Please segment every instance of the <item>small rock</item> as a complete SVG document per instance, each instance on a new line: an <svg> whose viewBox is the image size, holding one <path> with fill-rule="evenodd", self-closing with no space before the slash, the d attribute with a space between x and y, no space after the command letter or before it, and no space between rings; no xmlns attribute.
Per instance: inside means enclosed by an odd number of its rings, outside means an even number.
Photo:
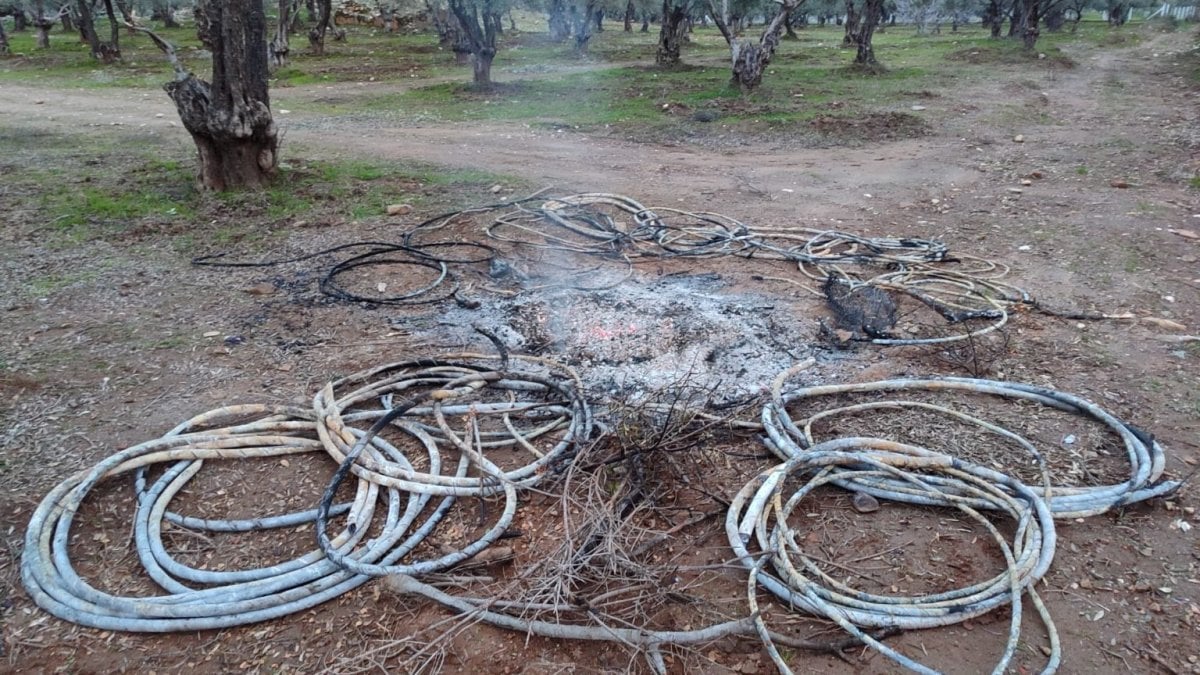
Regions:
<svg viewBox="0 0 1200 675"><path fill-rule="evenodd" d="M396 216L409 214L414 209L410 204L391 204L386 207L386 212L388 216Z"/></svg>
<svg viewBox="0 0 1200 675"><path fill-rule="evenodd" d="M229 335L224 338L224 343L229 346L234 346L242 344L245 342L245 338L239 335Z"/></svg>
<svg viewBox="0 0 1200 675"><path fill-rule="evenodd" d="M502 186L499 184L495 184L490 188L490 192L493 194L497 194L498 193L502 190Z"/></svg>
<svg viewBox="0 0 1200 675"><path fill-rule="evenodd" d="M1032 247L1029 245L1022 245L1018 247L1019 252L1020 251L1030 251Z"/></svg>
<svg viewBox="0 0 1200 675"><path fill-rule="evenodd" d="M926 110L926 106L920 105L914 105L910 108L914 111L921 111Z"/></svg>
<svg viewBox="0 0 1200 675"><path fill-rule="evenodd" d="M203 337L207 338L211 338L220 336L220 331L208 331L203 334Z"/></svg>
<svg viewBox="0 0 1200 675"><path fill-rule="evenodd" d="M276 292L276 288L271 284L267 282L262 282L242 289L244 293L256 296L262 296L271 295Z"/></svg>
<svg viewBox="0 0 1200 675"><path fill-rule="evenodd" d="M1023 189L1014 187L1007 188L1009 193L1019 194L1023 194Z"/></svg>
<svg viewBox="0 0 1200 675"><path fill-rule="evenodd" d="M1021 185L1026 186L1031 186L1032 184L1032 180L1026 179L1021 180Z"/></svg>
<svg viewBox="0 0 1200 675"><path fill-rule="evenodd" d="M1127 181L1118 179L1110 181L1110 187L1122 189L1130 188L1130 184Z"/></svg>
<svg viewBox="0 0 1200 675"><path fill-rule="evenodd" d="M1036 179L1040 179L1044 178L1046 174L1043 170L1035 170L1029 174L1029 178Z"/></svg>
<svg viewBox="0 0 1200 675"><path fill-rule="evenodd" d="M1188 239L1195 240L1200 240L1200 234L1199 234L1193 230L1187 229L1168 229L1167 231L1178 236Z"/></svg>
<svg viewBox="0 0 1200 675"><path fill-rule="evenodd" d="M163 118L165 115L162 113L157 113L156 115L155 113L155 118Z"/></svg>
<svg viewBox="0 0 1200 675"><path fill-rule="evenodd" d="M1022 134L1018 134L1013 137L1012 141L1018 143L1022 143L1026 140Z"/></svg>
<svg viewBox="0 0 1200 675"><path fill-rule="evenodd" d="M1073 445L1077 440L1076 435L1071 434L1064 437L1062 442L1066 445Z"/></svg>
<svg viewBox="0 0 1200 675"><path fill-rule="evenodd" d="M853 508L860 513L871 513L879 510L880 506L877 499L871 495L863 492L855 492L852 501Z"/></svg>
<svg viewBox="0 0 1200 675"><path fill-rule="evenodd" d="M37 105L41 105L45 103L45 101L43 100L37 100L33 102Z"/></svg>

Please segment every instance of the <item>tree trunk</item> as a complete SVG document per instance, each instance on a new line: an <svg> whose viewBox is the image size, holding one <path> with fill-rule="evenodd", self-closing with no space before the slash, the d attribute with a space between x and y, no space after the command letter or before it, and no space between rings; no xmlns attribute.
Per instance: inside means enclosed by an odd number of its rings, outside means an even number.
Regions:
<svg viewBox="0 0 1200 675"><path fill-rule="evenodd" d="M195 0L193 10L195 25L198 39L205 48L211 52L215 47L215 41L216 37L210 19L210 14L214 11L211 6L210 0Z"/></svg>
<svg viewBox="0 0 1200 675"><path fill-rule="evenodd" d="M199 181L204 189L219 191L240 188L256 188L267 184L277 172L278 132L271 115L267 83L268 73L265 12L261 0L223 0L207 5L206 12L209 34L213 39L212 84L195 77L180 65L171 47L155 37L156 43L167 52L176 70L176 79L165 86L197 148L200 166Z"/></svg>
<svg viewBox="0 0 1200 675"><path fill-rule="evenodd" d="M269 63L272 68L278 68L286 65L289 51L289 31L292 18L292 13L295 9L294 0L278 0L278 21L274 38L270 44Z"/></svg>
<svg viewBox="0 0 1200 675"><path fill-rule="evenodd" d="M119 34L119 27L116 21L112 8L111 0L105 0L105 8L109 16L112 35L112 43L101 42L97 34L91 8L91 0L78 0L77 7L80 15L78 25L82 41L89 45L91 56L105 63L110 63L121 58L117 41Z"/></svg>
<svg viewBox="0 0 1200 675"><path fill-rule="evenodd" d="M640 32L645 33L649 33L649 28L650 18L648 13L642 13L642 23L641 27Z"/></svg>
<svg viewBox="0 0 1200 675"><path fill-rule="evenodd" d="M982 25L990 29L990 34L992 38L999 38L1003 26L1002 11L999 0L989 0L982 12Z"/></svg>
<svg viewBox="0 0 1200 675"><path fill-rule="evenodd" d="M681 60L681 49L688 26L687 17L688 12L687 1L680 4L674 4L673 0L663 0L660 33L656 55L656 63L660 66L672 67L678 65Z"/></svg>
<svg viewBox="0 0 1200 675"><path fill-rule="evenodd" d="M7 56L11 54L11 52L8 41L8 38L3 25L3 18L0 16L0 56Z"/></svg>
<svg viewBox="0 0 1200 675"><path fill-rule="evenodd" d="M605 14L605 10L601 8L593 10L592 15L594 22L595 33L604 32L603 21Z"/></svg>
<svg viewBox="0 0 1200 675"><path fill-rule="evenodd" d="M857 43L856 35L861 19L861 15L858 11L853 0L846 0L845 4L846 10L846 17L844 26L845 30L843 40L843 46L851 46Z"/></svg>
<svg viewBox="0 0 1200 675"><path fill-rule="evenodd" d="M479 53L472 55L473 77L474 84L481 87L486 87L491 85L490 71L495 55L495 51L491 50L484 50Z"/></svg>
<svg viewBox="0 0 1200 675"><path fill-rule="evenodd" d="M874 53L872 44L873 36L881 17L882 0L865 0L863 13L861 19L861 25L855 35L857 51L854 63L861 66L876 66L878 62Z"/></svg>
<svg viewBox="0 0 1200 675"><path fill-rule="evenodd" d="M548 24L549 38L552 42L559 43L563 42L571 35L571 25L568 18L565 0L551 0L548 10Z"/></svg>
<svg viewBox="0 0 1200 675"><path fill-rule="evenodd" d="M748 93L760 85L764 73L779 44L790 12L795 6L787 3L782 5L776 14L767 24L760 38L756 41L740 38L735 35L722 12L717 8L714 1L710 0L709 8L718 29L731 49L732 65L732 83L737 85L743 94Z"/></svg>
<svg viewBox="0 0 1200 675"><path fill-rule="evenodd" d="M577 15L574 28L575 42L575 52L579 55L586 54L588 45L593 33L593 28L592 23L595 10L595 0L589 0L586 5L583 12Z"/></svg>
<svg viewBox="0 0 1200 675"><path fill-rule="evenodd" d="M1118 2L1109 5L1107 9L1107 20L1110 27L1118 27L1124 25L1127 21L1129 10L1127 5L1122 2Z"/></svg>
<svg viewBox="0 0 1200 675"><path fill-rule="evenodd" d="M632 32L632 28L636 15L636 9L633 0L628 0L626 6L624 16L624 24L623 26L624 32Z"/></svg>
<svg viewBox="0 0 1200 675"><path fill-rule="evenodd" d="M120 60L119 38L120 30L120 25L116 18L114 10L113 0L104 0L105 9L110 28L110 42L112 55L105 61ZM133 24L131 14L128 18L131 25Z"/></svg>
<svg viewBox="0 0 1200 675"><path fill-rule="evenodd" d="M161 22L165 28L178 28L179 24L175 19L169 0L156 0L152 10L151 19L152 20Z"/></svg>
<svg viewBox="0 0 1200 675"><path fill-rule="evenodd" d="M494 4L495 0L449 0L449 6L461 27L472 54L474 82L477 87L488 88L492 83L490 75L491 67L497 51L497 27L501 19L500 11Z"/></svg>
<svg viewBox="0 0 1200 675"><path fill-rule="evenodd" d="M1040 35L1039 25L1041 10L1041 4L1040 0L1023 0L1023 11L1021 36L1023 47L1026 51L1032 51L1036 48L1036 43Z"/></svg>
<svg viewBox="0 0 1200 675"><path fill-rule="evenodd" d="M318 14L315 26L309 30L308 37L310 45L310 50L313 55L320 56L324 55L325 37L327 29L332 19L332 5L331 0L316 0Z"/></svg>

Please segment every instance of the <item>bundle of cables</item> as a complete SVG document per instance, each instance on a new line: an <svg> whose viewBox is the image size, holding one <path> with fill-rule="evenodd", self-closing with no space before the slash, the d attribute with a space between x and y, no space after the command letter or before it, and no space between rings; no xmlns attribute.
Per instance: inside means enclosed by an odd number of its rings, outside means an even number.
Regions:
<svg viewBox="0 0 1200 675"><path fill-rule="evenodd" d="M1175 491L1180 483L1161 480L1165 459L1164 449L1146 433L1080 397L1042 387L1013 383L961 378L902 380L798 388L783 394L786 381L812 364L809 360L779 374L772 386L771 400L763 408L764 442L784 462L750 480L735 497L725 519L729 543L751 575L749 594L761 637L780 670L788 672L759 613L753 592L760 585L793 608L828 619L906 668L923 673L935 672L864 633L863 627L923 628L958 623L1010 603L1012 620L1005 650L994 672L1005 671L1020 639L1021 597L1026 593L1046 627L1050 645L1049 658L1043 672L1055 672L1060 660L1060 645L1054 625L1034 586L1048 569L1055 551L1055 518L1079 518ZM918 505L958 509L987 530L1003 554L1007 569L991 579L953 590L915 597L872 594L851 587L827 573L803 548L804 537L789 522L789 517L817 487L831 484L873 497ZM868 402L816 411L801 421L792 420L788 407L814 410L821 396L919 391L995 396L1047 406L1103 424L1124 443L1130 467L1128 480L1117 484L1092 487L1054 485L1038 446L1009 429L959 410L922 401L873 398ZM1010 441L1027 451L1040 468L1041 483L1033 487L998 471L928 448L881 438L847 437L817 440L812 429L818 420L882 410L914 409L939 414ZM1009 542L987 516L988 512L1002 514L1016 523L1015 534Z"/></svg>
<svg viewBox="0 0 1200 675"><path fill-rule="evenodd" d="M527 357L521 369L509 369L507 359L465 354L393 364L361 373L327 385L315 398L312 409L263 405L228 406L194 417L157 439L132 446L67 479L45 497L30 520L21 565L23 584L37 604L56 616L80 624L110 630L157 632L222 628L275 618L318 605L383 574L423 574L447 569L483 550L507 531L517 507L519 492L562 469L591 434L592 420L577 377L547 361ZM200 519L170 512L170 502L209 461L282 456L310 452L325 452L340 465L316 510L243 520ZM134 524L137 555L147 574L166 594L129 598L95 588L77 572L69 553L73 520L89 493L103 480L133 474L138 496ZM289 561L264 567L227 571L194 568L177 560L162 542L164 522L201 531L237 532L287 527L316 521L318 548ZM495 523L470 544L430 559L416 559L413 552L437 527L459 496L503 496L504 506ZM333 504L339 486L352 472L358 483L350 503ZM344 517L345 526L333 536L327 532L330 518ZM462 430L454 431L447 416L464 420ZM155 480L147 480L147 468L164 468Z"/></svg>

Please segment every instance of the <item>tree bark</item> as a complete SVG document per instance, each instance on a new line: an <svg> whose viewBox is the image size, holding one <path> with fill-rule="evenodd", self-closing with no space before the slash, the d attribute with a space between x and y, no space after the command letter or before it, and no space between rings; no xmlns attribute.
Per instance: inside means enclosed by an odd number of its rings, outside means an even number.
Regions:
<svg viewBox="0 0 1200 675"><path fill-rule="evenodd" d="M593 19L595 8L596 0L588 0L582 13L576 15L576 20L574 28L575 42L575 53L581 55L587 52L588 43L593 34Z"/></svg>
<svg viewBox="0 0 1200 675"><path fill-rule="evenodd" d="M147 31L172 62L177 77L164 87L176 106L182 122L196 145L200 164L199 182L204 189L219 191L240 188L258 188L268 183L276 175L278 159L278 132L271 115L267 84L268 74L265 13L261 0L224 0L207 5L206 12L209 35L213 38L212 83L197 78L180 64L171 46Z"/></svg>
<svg viewBox="0 0 1200 675"><path fill-rule="evenodd" d="M656 63L660 66L672 67L679 65L681 58L681 50L688 27L688 2L685 0L676 4L676 0L663 0L662 8L660 33L656 55Z"/></svg>
<svg viewBox="0 0 1200 675"><path fill-rule="evenodd" d="M872 42L874 33L880 20L883 0L865 0L864 9L861 20L861 25L855 35L855 39L857 50L854 64L862 66L876 66L878 62L874 52Z"/></svg>
<svg viewBox="0 0 1200 675"><path fill-rule="evenodd" d="M296 10L295 0L278 0L278 20L275 35L270 44L269 60L271 68L278 68L286 65L289 51L289 34L292 18L292 12Z"/></svg>
<svg viewBox="0 0 1200 675"><path fill-rule="evenodd" d="M80 15L78 25L82 41L89 45L90 51L93 58L109 63L119 59L120 55L118 42L119 30L112 7L111 0L105 0L105 8L109 17L112 34L112 42L106 44L100 40L96 31L90 0L78 0L77 7Z"/></svg>
<svg viewBox="0 0 1200 675"><path fill-rule="evenodd" d="M990 29L990 35L994 40L1001 36L1003 25L1003 14L1001 5L999 0L989 0L982 13L982 24Z"/></svg>
<svg viewBox="0 0 1200 675"><path fill-rule="evenodd" d="M790 12L795 6L785 2L766 26L760 38L756 41L737 37L714 2L710 0L709 9L718 29L730 47L732 63L732 83L737 85L743 93L748 93L761 84L763 75L780 42Z"/></svg>
<svg viewBox="0 0 1200 675"><path fill-rule="evenodd" d="M493 0L449 0L449 6L461 26L471 50L473 66L474 85L483 88L490 87L492 83L490 75L491 66L497 52L496 27L500 20L500 13Z"/></svg>
<svg viewBox="0 0 1200 675"><path fill-rule="evenodd" d="M1026 51L1033 51L1040 34L1039 24L1041 16L1041 0L1023 0L1023 9L1021 27L1021 36L1023 47Z"/></svg>
<svg viewBox="0 0 1200 675"><path fill-rule="evenodd" d="M331 0L316 0L316 4L318 13L316 24L309 30L308 37L310 45L310 50L313 55L320 56L324 55L325 37L328 28L331 24L332 18L332 4Z"/></svg>
<svg viewBox="0 0 1200 675"><path fill-rule="evenodd" d="M548 26L549 38L552 42L559 43L563 42L571 35L571 25L568 18L565 0L551 0L548 10Z"/></svg>
<svg viewBox="0 0 1200 675"><path fill-rule="evenodd" d="M44 0L37 0L34 6L34 14L32 20L35 31L35 45L37 49L49 49L50 45L49 33L54 24L54 20L46 16L44 10ZM66 11L64 7L61 13L66 17Z"/></svg>
<svg viewBox="0 0 1200 675"><path fill-rule="evenodd" d="M178 28L179 24L175 19L169 0L156 0L152 10L151 19L155 21L160 21L165 28Z"/></svg>
<svg viewBox="0 0 1200 675"><path fill-rule="evenodd" d="M1128 6L1123 2L1110 3L1107 9L1107 22L1110 27L1117 27L1122 26L1126 23L1129 11Z"/></svg>
<svg viewBox="0 0 1200 675"><path fill-rule="evenodd" d="M211 25L210 16L212 9L210 0L195 0L193 10L195 26L198 39L205 48L211 52L215 47L215 36Z"/></svg>
<svg viewBox="0 0 1200 675"><path fill-rule="evenodd" d="M624 32L632 32L632 28L636 15L636 9L633 0L628 0L626 6L624 16L624 23L623 28Z"/></svg>
<svg viewBox="0 0 1200 675"><path fill-rule="evenodd" d="M7 56L11 54L11 52L8 41L8 38L3 25L3 18L0 16L0 56Z"/></svg>
<svg viewBox="0 0 1200 675"><path fill-rule="evenodd" d="M104 0L104 5L110 28L110 41L112 56L109 60L116 60L120 59L119 39L120 30L119 32L120 25L116 18L113 0ZM130 25L133 25L132 16L128 16Z"/></svg>
<svg viewBox="0 0 1200 675"><path fill-rule="evenodd" d="M844 25L845 30L843 40L843 46L850 46L856 44L856 40L855 35L858 31L858 27L861 19L861 15L858 11L853 0L846 0L845 4L846 10L846 17Z"/></svg>

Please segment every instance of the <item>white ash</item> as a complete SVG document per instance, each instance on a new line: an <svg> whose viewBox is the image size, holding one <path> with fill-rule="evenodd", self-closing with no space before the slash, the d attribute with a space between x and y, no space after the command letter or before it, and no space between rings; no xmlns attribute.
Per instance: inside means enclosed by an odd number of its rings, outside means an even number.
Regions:
<svg viewBox="0 0 1200 675"><path fill-rule="evenodd" d="M714 390L714 401L732 401L766 391L776 374L810 353L817 331L817 318L805 315L799 308L813 305L761 294L729 291L729 281L714 273L694 275L637 276L608 290L531 290L509 299L481 293L479 309L447 308L433 320L405 322L414 335L435 343L458 342L482 347L487 341L474 331L475 325L495 332L512 351L552 357L577 369L590 396L630 398L683 383Z"/></svg>

